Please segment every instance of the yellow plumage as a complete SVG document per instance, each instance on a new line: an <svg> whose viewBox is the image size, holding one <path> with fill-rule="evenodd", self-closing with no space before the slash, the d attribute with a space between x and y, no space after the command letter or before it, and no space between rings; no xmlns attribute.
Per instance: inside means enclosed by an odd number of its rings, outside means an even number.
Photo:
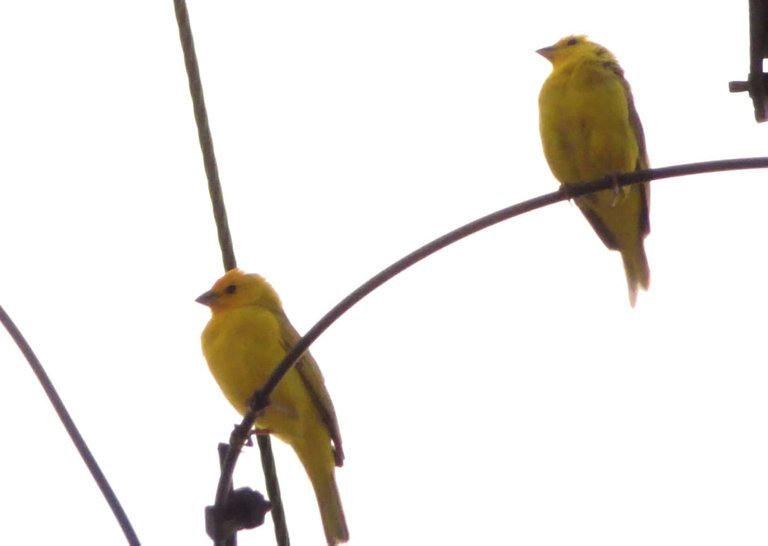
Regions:
<svg viewBox="0 0 768 546"><path fill-rule="evenodd" d="M552 63L553 71L544 83L539 97L540 129L545 156L555 177L564 185L574 185L612 175L648 168L648 161L642 126L635 108L630 88L614 56L603 47L588 40L583 36L571 36L537 51ZM631 306L635 305L638 288L648 289L650 273L643 242L650 230L649 215L649 184L642 184L624 188L617 192L608 190L577 198L576 203L606 246L621 253L627 280Z"/></svg>
<svg viewBox="0 0 768 546"><path fill-rule="evenodd" d="M213 375L228 400L242 414L246 412L249 397L267 381L270 374L300 337L286 317L277 294L263 278L232 269L195 301L211 307L212 316L202 335L203 352ZM307 351L278 384L270 399L270 404L256 420L256 428L268 431L293 447L314 488L328 545L346 542L349 536L335 478L335 466L342 466L344 457L335 411L320 370L312 356Z"/></svg>

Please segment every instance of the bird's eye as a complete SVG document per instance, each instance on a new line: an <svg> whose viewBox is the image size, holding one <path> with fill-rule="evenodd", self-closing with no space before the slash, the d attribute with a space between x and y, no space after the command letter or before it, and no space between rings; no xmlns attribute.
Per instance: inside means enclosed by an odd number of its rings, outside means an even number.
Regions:
<svg viewBox="0 0 768 546"><path fill-rule="evenodd" d="M235 293L237 288L236 285L232 284L230 285L229 285L225 288L225 292L228 294L233 294Z"/></svg>
<svg viewBox="0 0 768 546"><path fill-rule="evenodd" d="M567 46L573 46L577 44L578 43L578 39L576 38L570 38L566 43Z"/></svg>

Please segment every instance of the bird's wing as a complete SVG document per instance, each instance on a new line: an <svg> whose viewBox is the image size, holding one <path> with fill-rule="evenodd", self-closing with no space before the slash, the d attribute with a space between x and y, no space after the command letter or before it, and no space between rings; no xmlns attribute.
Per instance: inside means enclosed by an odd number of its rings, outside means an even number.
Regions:
<svg viewBox="0 0 768 546"><path fill-rule="evenodd" d="M330 395L327 390L320 369L312 355L307 351L300 358L295 366L302 380L314 402L329 433L333 443L335 464L339 467L343 465L344 456L338 422ZM299 340L300 336L283 311L279 310L278 316L282 326L283 337L282 342L286 351L290 350Z"/></svg>
<svg viewBox="0 0 768 546"><path fill-rule="evenodd" d="M634 132L638 148L638 157L635 170L644 170L650 167L644 133L643 127L635 106L631 88L627 80L625 79L623 71L617 63L612 63L611 68L618 77L622 85L627 102L630 124ZM644 208L641 212L640 221L640 233L645 237L650 231L649 211L650 207L650 185L645 183L634 186L642 192Z"/></svg>

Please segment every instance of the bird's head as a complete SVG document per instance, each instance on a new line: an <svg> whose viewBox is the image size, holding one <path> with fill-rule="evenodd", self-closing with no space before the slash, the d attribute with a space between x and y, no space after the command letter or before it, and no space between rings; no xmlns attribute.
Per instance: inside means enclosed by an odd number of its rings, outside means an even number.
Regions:
<svg viewBox="0 0 768 546"><path fill-rule="evenodd" d="M608 50L596 43L589 41L585 35L573 35L561 39L554 45L542 48L536 51L551 62L553 66L561 66L572 60L587 59L610 61L615 62L615 58Z"/></svg>
<svg viewBox="0 0 768 546"><path fill-rule="evenodd" d="M199 296L195 301L211 308L212 312L232 309L249 305L259 305L273 309L280 308L279 298L274 290L263 277L255 274L247 274L238 269L232 269L217 281L210 290Z"/></svg>

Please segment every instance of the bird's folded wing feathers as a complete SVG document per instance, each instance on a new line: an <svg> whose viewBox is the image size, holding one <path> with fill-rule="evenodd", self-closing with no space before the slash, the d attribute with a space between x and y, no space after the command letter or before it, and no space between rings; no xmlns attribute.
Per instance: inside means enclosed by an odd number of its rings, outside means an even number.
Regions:
<svg viewBox="0 0 768 546"><path fill-rule="evenodd" d="M334 445L334 456L336 466L343 466L344 455L338 423L331 398L325 386L324 379L317 363L309 352L305 352L296 364L296 369L313 400L329 433ZM282 331L285 337L282 342L287 353L301 337L281 310L278 315L283 325Z"/></svg>

